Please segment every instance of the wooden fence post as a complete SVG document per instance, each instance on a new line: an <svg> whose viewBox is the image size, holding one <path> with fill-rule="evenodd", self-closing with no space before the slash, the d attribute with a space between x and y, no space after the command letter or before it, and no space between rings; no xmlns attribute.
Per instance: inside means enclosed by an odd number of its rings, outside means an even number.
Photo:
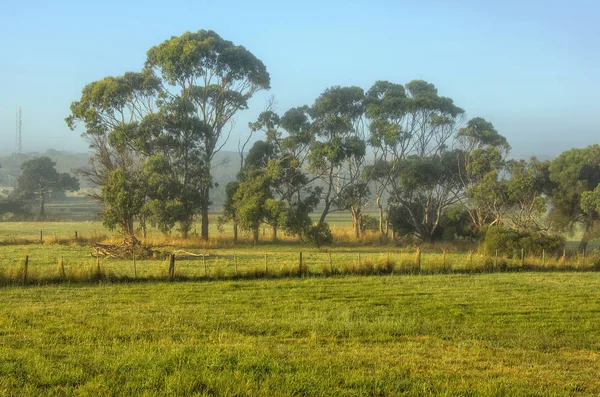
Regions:
<svg viewBox="0 0 600 397"><path fill-rule="evenodd" d="M469 262L468 265L470 270L473 270L472 258L473 254L472 249L470 252L469 250L468 261Z"/></svg>
<svg viewBox="0 0 600 397"><path fill-rule="evenodd" d="M174 277L175 267L175 254L171 254L170 256L169 271L169 277L170 281L173 281Z"/></svg>
<svg viewBox="0 0 600 397"><path fill-rule="evenodd" d="M362 266L361 265L361 255L359 251L358 256L358 267Z"/></svg>
<svg viewBox="0 0 600 397"><path fill-rule="evenodd" d="M97 259L96 263L97 267L97 275L100 276L100 257L98 256L95 258Z"/></svg>
<svg viewBox="0 0 600 397"><path fill-rule="evenodd" d="M299 274L301 277L303 270L303 260L302 253L300 250L299 255Z"/></svg>
<svg viewBox="0 0 600 397"><path fill-rule="evenodd" d="M234 258L235 272L236 277L238 274L238 268L237 257L235 253L234 256Z"/></svg>
<svg viewBox="0 0 600 397"><path fill-rule="evenodd" d="M418 247L416 253L416 260L417 270L420 274L421 270L421 251L420 247Z"/></svg>
<svg viewBox="0 0 600 397"><path fill-rule="evenodd" d="M135 251L133 246L132 245L133 260L134 278L135 280L137 277L136 260L136 256Z"/></svg>
<svg viewBox="0 0 600 397"><path fill-rule="evenodd" d="M524 248L522 248L521 251L521 264L523 268L524 266Z"/></svg>
<svg viewBox="0 0 600 397"><path fill-rule="evenodd" d="M331 253L328 249L328 258L329 262L330 272L333 273L333 271L332 260Z"/></svg>
<svg viewBox="0 0 600 397"><path fill-rule="evenodd" d="M205 254L202 255L203 259L203 264L205 272L205 276L208 276L208 272L207 267L206 258Z"/></svg>
<svg viewBox="0 0 600 397"><path fill-rule="evenodd" d="M79 232L75 231L75 240L78 240L78 233Z"/></svg>
<svg viewBox="0 0 600 397"><path fill-rule="evenodd" d="M40 229L40 244L43 244L43 231L44 230Z"/></svg>
<svg viewBox="0 0 600 397"><path fill-rule="evenodd" d="M61 257L61 277L64 281L66 278L66 274L64 264L64 257Z"/></svg>
<svg viewBox="0 0 600 397"><path fill-rule="evenodd" d="M584 247L583 251L582 264L583 267L585 267L586 253L586 249Z"/></svg>

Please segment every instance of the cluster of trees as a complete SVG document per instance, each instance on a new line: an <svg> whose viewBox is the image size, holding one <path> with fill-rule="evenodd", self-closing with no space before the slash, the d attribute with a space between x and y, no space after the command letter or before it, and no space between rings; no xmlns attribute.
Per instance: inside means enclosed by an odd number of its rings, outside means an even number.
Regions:
<svg viewBox="0 0 600 397"><path fill-rule="evenodd" d="M600 219L600 155L598 146L567 151L551 162L507 160L510 145L491 123L479 117L466 121L464 110L426 81L416 80L403 84L377 80L367 91L356 87L329 87L310 105L293 108L279 115L270 107L249 125L250 135L260 131L266 136L244 152L250 136L240 150L241 166L235 182L228 184L223 222L233 222L236 240L239 229L251 232L256 240L263 224L272 227L274 239L281 232L321 244L332 238L326 219L332 211L348 211L352 217L356 238L371 225L384 237L413 236L422 240L463 237L479 238L490 228L502 227L521 232L564 231L580 223L585 229L583 244L593 236ZM104 224L110 228L119 227L125 234L134 234L136 220L144 230L147 222L167 232L177 226L186 238L196 215L202 218L201 238L208 239L210 191L214 186L211 170L213 159L228 139L234 114L246 108L249 100L257 91L269 89L270 77L263 63L243 47L225 40L212 31L200 31L171 38L148 51L144 70L93 82L83 89L80 100L73 102L67 123L72 129L82 123L94 156L84 176L103 188L97 197L105 203ZM373 200L380 214L375 223L364 211ZM308 214L317 212L318 217L315 223Z"/></svg>
<svg viewBox="0 0 600 397"><path fill-rule="evenodd" d="M40 156L24 162L21 166L21 172L16 187L6 199L0 200L0 216L3 217L10 213L11 216L18 215L25 216L31 213L30 206L37 204L38 208L38 219L42 220L46 218L45 204L53 198L64 196L66 191L77 191L80 187L78 179L68 173L60 173L55 169L56 163L46 156Z"/></svg>
<svg viewBox="0 0 600 397"><path fill-rule="evenodd" d="M87 85L83 90L80 100L71 104L71 114L66 120L71 129L82 123L85 129L83 136L89 141L94 157L84 176L103 189L97 197L105 203L104 224L110 228L118 227L126 234L134 234L134 221L138 220L144 230L147 221L166 232L178 224L183 237L187 237L195 215L200 213L202 221L201 233L203 239L208 239L209 221L210 191L213 186L211 163L216 153L222 148L230 133L230 122L237 112L247 107L248 100L258 91L269 88L270 78L263 63L243 47L223 39L214 32L202 30L172 38L148 50L145 66L141 72L130 72L118 77L108 77Z"/></svg>

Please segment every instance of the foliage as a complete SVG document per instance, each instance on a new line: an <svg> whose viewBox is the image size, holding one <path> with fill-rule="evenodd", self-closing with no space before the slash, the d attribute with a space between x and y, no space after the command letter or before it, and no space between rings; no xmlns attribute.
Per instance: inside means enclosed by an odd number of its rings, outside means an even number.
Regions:
<svg viewBox="0 0 600 397"><path fill-rule="evenodd" d="M456 154L452 152L444 152L429 157L411 156L401 162L396 190L392 191L390 217L395 233L406 234L411 234L423 240L431 241L435 239L444 210L458 201L458 197L461 192L461 186L456 161Z"/></svg>
<svg viewBox="0 0 600 397"><path fill-rule="evenodd" d="M47 157L43 156L34 158L23 163L21 167L21 174L17 182L17 187L14 193L14 197L18 200L39 202L39 218L45 218L45 205L47 201L51 200L53 193L59 192L79 190L79 183L76 178L67 173L58 173L55 168L56 163Z"/></svg>
<svg viewBox="0 0 600 397"><path fill-rule="evenodd" d="M317 224L310 226L304 236L305 240L310 244L319 247L333 243L333 235L327 223L317 223Z"/></svg>
<svg viewBox="0 0 600 397"><path fill-rule="evenodd" d="M600 145L593 145L583 149L572 149L564 152L552 161L548 168L548 177L551 183L549 188L551 200L551 226L559 231L570 230L576 225L583 225L584 231L580 245L580 250L584 249L598 227L600 216L593 205L594 197L594 191L600 183Z"/></svg>
<svg viewBox="0 0 600 397"><path fill-rule="evenodd" d="M201 206L202 224L201 233L204 240L208 239L208 210L210 203L210 189L213 184L211 173L211 161L229 137L226 127L237 112L247 108L248 101L258 90L269 89L270 78L263 63L246 49L222 38L213 31L201 30L195 33L187 32L177 37L173 37L150 49L147 54L146 69L155 71L162 76L165 88L173 98L181 97L185 99L185 103L191 106L190 112L203 126L198 144L202 145L200 177L201 185Z"/></svg>
<svg viewBox="0 0 600 397"><path fill-rule="evenodd" d="M487 228L484 243L484 249L489 256L497 251L500 256L517 257L521 255L521 250L524 250L525 255L532 255L541 256L544 250L547 255L559 254L564 247L565 241L561 236L553 235L538 231L520 231L513 229L497 226L491 226Z"/></svg>
<svg viewBox="0 0 600 397"><path fill-rule="evenodd" d="M135 231L134 224L135 219L145 205L146 191L146 187L144 179L141 173L126 172L122 169L115 169L109 173L106 183L102 188L102 197L106 207L103 213L103 225L113 231L117 226L122 233L128 236L133 236Z"/></svg>

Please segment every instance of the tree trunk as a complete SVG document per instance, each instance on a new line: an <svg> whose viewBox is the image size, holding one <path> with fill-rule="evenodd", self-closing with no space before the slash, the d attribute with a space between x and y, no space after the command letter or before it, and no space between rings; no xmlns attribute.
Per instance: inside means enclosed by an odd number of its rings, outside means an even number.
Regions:
<svg viewBox="0 0 600 397"><path fill-rule="evenodd" d="M578 250L582 251L586 250L589 240L593 237L594 221L592 220L587 222L586 227L579 245Z"/></svg>
<svg viewBox="0 0 600 397"><path fill-rule="evenodd" d="M381 204L381 197L379 194L376 199L379 211L379 230L382 235L384 234L384 227L383 223L384 219L384 213L383 208Z"/></svg>
<svg viewBox="0 0 600 397"><path fill-rule="evenodd" d="M201 211L201 239L207 241L209 236L209 221L208 217L209 203L209 187L205 185L203 194L204 198Z"/></svg>
<svg viewBox="0 0 600 397"><path fill-rule="evenodd" d="M356 239L360 239L360 210L351 210L353 224L354 234Z"/></svg>
<svg viewBox="0 0 600 397"><path fill-rule="evenodd" d="M237 243L238 239L238 225L237 220L234 220L233 223L233 242L236 243Z"/></svg>
<svg viewBox="0 0 600 397"><path fill-rule="evenodd" d="M328 200L326 200L325 205L325 207L320 217L318 224L319 226L323 224L325 221L326 217L329 212L329 211L331 204Z"/></svg>
<svg viewBox="0 0 600 397"><path fill-rule="evenodd" d="M253 243L256 245L258 243L259 239L259 229L257 228L253 230Z"/></svg>
<svg viewBox="0 0 600 397"><path fill-rule="evenodd" d="M45 199L43 195L41 195L40 198L40 207L39 216L41 219L45 218Z"/></svg>
<svg viewBox="0 0 600 397"><path fill-rule="evenodd" d="M272 225L273 233L273 241L277 241L277 234L278 228L275 224L273 227Z"/></svg>

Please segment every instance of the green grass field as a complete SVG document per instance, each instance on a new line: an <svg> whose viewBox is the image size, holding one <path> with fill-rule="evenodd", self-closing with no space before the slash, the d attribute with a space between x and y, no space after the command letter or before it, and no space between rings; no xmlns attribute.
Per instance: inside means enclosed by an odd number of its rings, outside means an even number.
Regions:
<svg viewBox="0 0 600 397"><path fill-rule="evenodd" d="M515 273L507 274L310 278L303 279L55 286L0 288L0 390L3 395L144 395L275 396L521 395L597 395L600 391L600 275L596 273Z"/></svg>
<svg viewBox="0 0 600 397"><path fill-rule="evenodd" d="M353 242L350 231L336 230L337 245L319 250L285 238L278 243L270 242L268 233L257 247L246 241L233 245L229 231L212 230L211 242L203 243L195 236L186 241L151 231L146 242L165 252L178 251L174 282L168 282L168 258L136 260L108 259L97 260L89 255L91 242L119 242L119 236L106 231L99 222L3 223L0 229L0 395L100 395L303 396L492 395L600 395L600 280L598 252L582 256L535 258L500 259L498 267L491 257L450 246L423 246L418 268L416 248L378 244L375 237ZM23 277L25 255L29 258L26 281ZM303 268L299 268L299 252L303 253ZM43 229L43 244L39 243L39 231Z"/></svg>

